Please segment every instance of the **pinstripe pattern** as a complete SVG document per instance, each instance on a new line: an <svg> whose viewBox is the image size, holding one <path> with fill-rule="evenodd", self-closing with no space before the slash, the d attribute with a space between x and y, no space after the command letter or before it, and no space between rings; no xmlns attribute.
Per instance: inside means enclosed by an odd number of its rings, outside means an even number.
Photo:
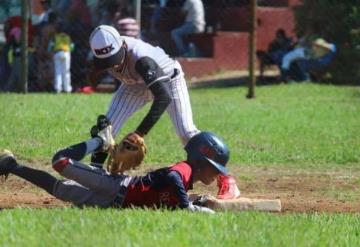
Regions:
<svg viewBox="0 0 360 247"><path fill-rule="evenodd" d="M181 71L176 77L171 80L171 94L172 100L167 110L168 114L169 114L176 129L176 133L180 138L183 144L185 145L191 137L200 132L196 127L193 121L191 105L187 87L183 72L180 65L176 62L176 67Z"/></svg>
<svg viewBox="0 0 360 247"><path fill-rule="evenodd" d="M113 126L113 136L115 137L118 133L123 125L129 117L142 107L143 107L148 100L146 96L146 92L147 88L143 85L130 85L122 84L116 92L112 100L107 116L112 124Z"/></svg>
<svg viewBox="0 0 360 247"><path fill-rule="evenodd" d="M199 132L193 122L191 106L185 79L180 64L176 63L176 68L180 70L180 73L170 81L170 91L172 100L167 109L167 111L176 129L176 132L184 145L185 145L190 138ZM107 114L113 126L113 136L116 136L128 118L153 98L151 93L144 84L138 84L132 85L122 84L114 95Z"/></svg>

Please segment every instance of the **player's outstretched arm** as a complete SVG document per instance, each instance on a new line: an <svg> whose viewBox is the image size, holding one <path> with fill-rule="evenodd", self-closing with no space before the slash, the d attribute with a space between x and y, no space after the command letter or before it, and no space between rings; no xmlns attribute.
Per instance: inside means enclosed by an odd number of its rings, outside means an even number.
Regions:
<svg viewBox="0 0 360 247"><path fill-rule="evenodd" d="M177 171L171 171L167 176L167 180L172 186L174 191L178 197L180 202L179 205L180 208L188 210L192 212L201 212L210 213L214 213L216 212L206 207L191 204L193 203L189 201L189 198L185 189L181 178Z"/></svg>

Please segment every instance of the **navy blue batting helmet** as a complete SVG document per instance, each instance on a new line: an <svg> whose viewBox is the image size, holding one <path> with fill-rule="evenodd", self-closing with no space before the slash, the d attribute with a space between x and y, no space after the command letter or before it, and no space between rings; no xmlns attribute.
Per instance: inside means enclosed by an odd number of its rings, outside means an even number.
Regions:
<svg viewBox="0 0 360 247"><path fill-rule="evenodd" d="M185 147L185 151L187 152L187 160L192 164L196 164L201 163L203 164L208 162L214 166L217 170L223 174L227 174L229 170L225 167L229 159L230 152L228 148L221 138L210 132L200 132L200 133L192 137L189 141Z"/></svg>

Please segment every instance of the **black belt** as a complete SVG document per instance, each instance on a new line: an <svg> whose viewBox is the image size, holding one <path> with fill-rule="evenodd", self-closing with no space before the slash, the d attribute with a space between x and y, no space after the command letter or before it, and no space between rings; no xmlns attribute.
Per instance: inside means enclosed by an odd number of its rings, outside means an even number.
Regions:
<svg viewBox="0 0 360 247"><path fill-rule="evenodd" d="M176 77L178 74L179 76L180 71L179 70L175 68L172 75L171 75L170 79L172 79Z"/></svg>

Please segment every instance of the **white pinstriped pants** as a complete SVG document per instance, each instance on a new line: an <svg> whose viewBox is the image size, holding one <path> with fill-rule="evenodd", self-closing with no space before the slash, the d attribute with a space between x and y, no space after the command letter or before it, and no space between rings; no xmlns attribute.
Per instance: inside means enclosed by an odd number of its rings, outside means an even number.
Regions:
<svg viewBox="0 0 360 247"><path fill-rule="evenodd" d="M200 132L193 123L192 111L187 87L183 72L180 65L178 63L176 67L181 72L170 81L170 92L172 100L167 109L167 111L171 118L176 130L176 132L184 145L186 144L191 137ZM107 116L110 120L113 126L113 136L115 137L118 133L123 125L130 116L154 98L150 90L143 84L130 85L122 84L115 93L108 111Z"/></svg>

